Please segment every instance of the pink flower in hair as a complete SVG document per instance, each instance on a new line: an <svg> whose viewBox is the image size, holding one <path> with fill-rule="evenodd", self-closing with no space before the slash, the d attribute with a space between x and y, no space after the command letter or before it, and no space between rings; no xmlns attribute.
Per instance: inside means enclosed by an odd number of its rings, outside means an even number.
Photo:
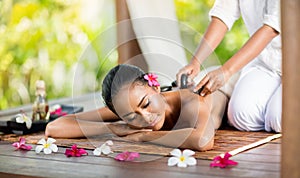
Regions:
<svg viewBox="0 0 300 178"><path fill-rule="evenodd" d="M154 74L150 73L145 75L144 74L144 79L148 81L148 85L151 86L156 86L154 87L160 86L160 85L157 80L158 76Z"/></svg>

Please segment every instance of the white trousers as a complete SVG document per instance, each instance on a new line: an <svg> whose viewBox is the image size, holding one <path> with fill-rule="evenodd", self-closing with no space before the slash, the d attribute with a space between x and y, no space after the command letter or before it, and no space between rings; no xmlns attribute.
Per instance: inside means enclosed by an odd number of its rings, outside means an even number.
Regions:
<svg viewBox="0 0 300 178"><path fill-rule="evenodd" d="M250 66L245 68L242 72L241 76L234 89L229 103L228 110L228 114L229 124L230 124L240 130L247 131L256 131L263 130L270 131L281 132L281 124L282 102L282 90L281 77L277 74L267 69L260 66Z"/></svg>

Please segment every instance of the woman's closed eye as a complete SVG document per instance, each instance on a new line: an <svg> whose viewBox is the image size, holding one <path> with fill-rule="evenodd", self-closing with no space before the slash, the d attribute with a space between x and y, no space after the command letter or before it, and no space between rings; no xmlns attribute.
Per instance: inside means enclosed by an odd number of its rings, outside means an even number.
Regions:
<svg viewBox="0 0 300 178"><path fill-rule="evenodd" d="M144 106L141 107L144 109L146 108L150 105L151 101L150 103L149 98Z"/></svg>

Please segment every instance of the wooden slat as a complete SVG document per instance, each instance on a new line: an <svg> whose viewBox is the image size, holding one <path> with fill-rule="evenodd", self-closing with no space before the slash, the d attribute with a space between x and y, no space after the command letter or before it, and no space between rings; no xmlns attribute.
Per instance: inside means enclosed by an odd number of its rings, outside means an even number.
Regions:
<svg viewBox="0 0 300 178"><path fill-rule="evenodd" d="M60 148L59 153L51 154L52 155L37 154L33 151L26 152L14 151L14 148L9 145L0 145L1 152L0 157L0 161L7 164L0 166L0 172L5 172L19 174L32 175L36 176L41 175L45 175L53 177L59 177L64 174L69 177L73 176L78 177L108 176L109 177L151 177L155 176L164 177L171 177L175 176L192 177L198 176L203 177L250 177L254 175L257 177L278 177L278 172L276 172L276 165L257 163L258 164L250 163L241 163L236 167L227 169L211 168L209 166L210 161L198 160L198 165L194 167L183 168L171 167L167 167L167 158L165 157L148 162L136 163L126 163L118 162L110 158L90 156L84 156L80 158L68 158L63 155L64 148Z"/></svg>

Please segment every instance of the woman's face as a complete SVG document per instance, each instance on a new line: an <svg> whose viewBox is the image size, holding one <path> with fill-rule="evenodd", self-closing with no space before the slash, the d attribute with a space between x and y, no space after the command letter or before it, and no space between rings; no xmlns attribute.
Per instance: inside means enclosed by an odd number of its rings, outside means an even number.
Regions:
<svg viewBox="0 0 300 178"><path fill-rule="evenodd" d="M149 128L154 130L158 130L162 128L165 118L165 102L157 87L157 89L152 88L147 85L134 84L132 85L127 85L121 88L117 94L113 99L113 104L117 113L126 123L135 128Z"/></svg>

